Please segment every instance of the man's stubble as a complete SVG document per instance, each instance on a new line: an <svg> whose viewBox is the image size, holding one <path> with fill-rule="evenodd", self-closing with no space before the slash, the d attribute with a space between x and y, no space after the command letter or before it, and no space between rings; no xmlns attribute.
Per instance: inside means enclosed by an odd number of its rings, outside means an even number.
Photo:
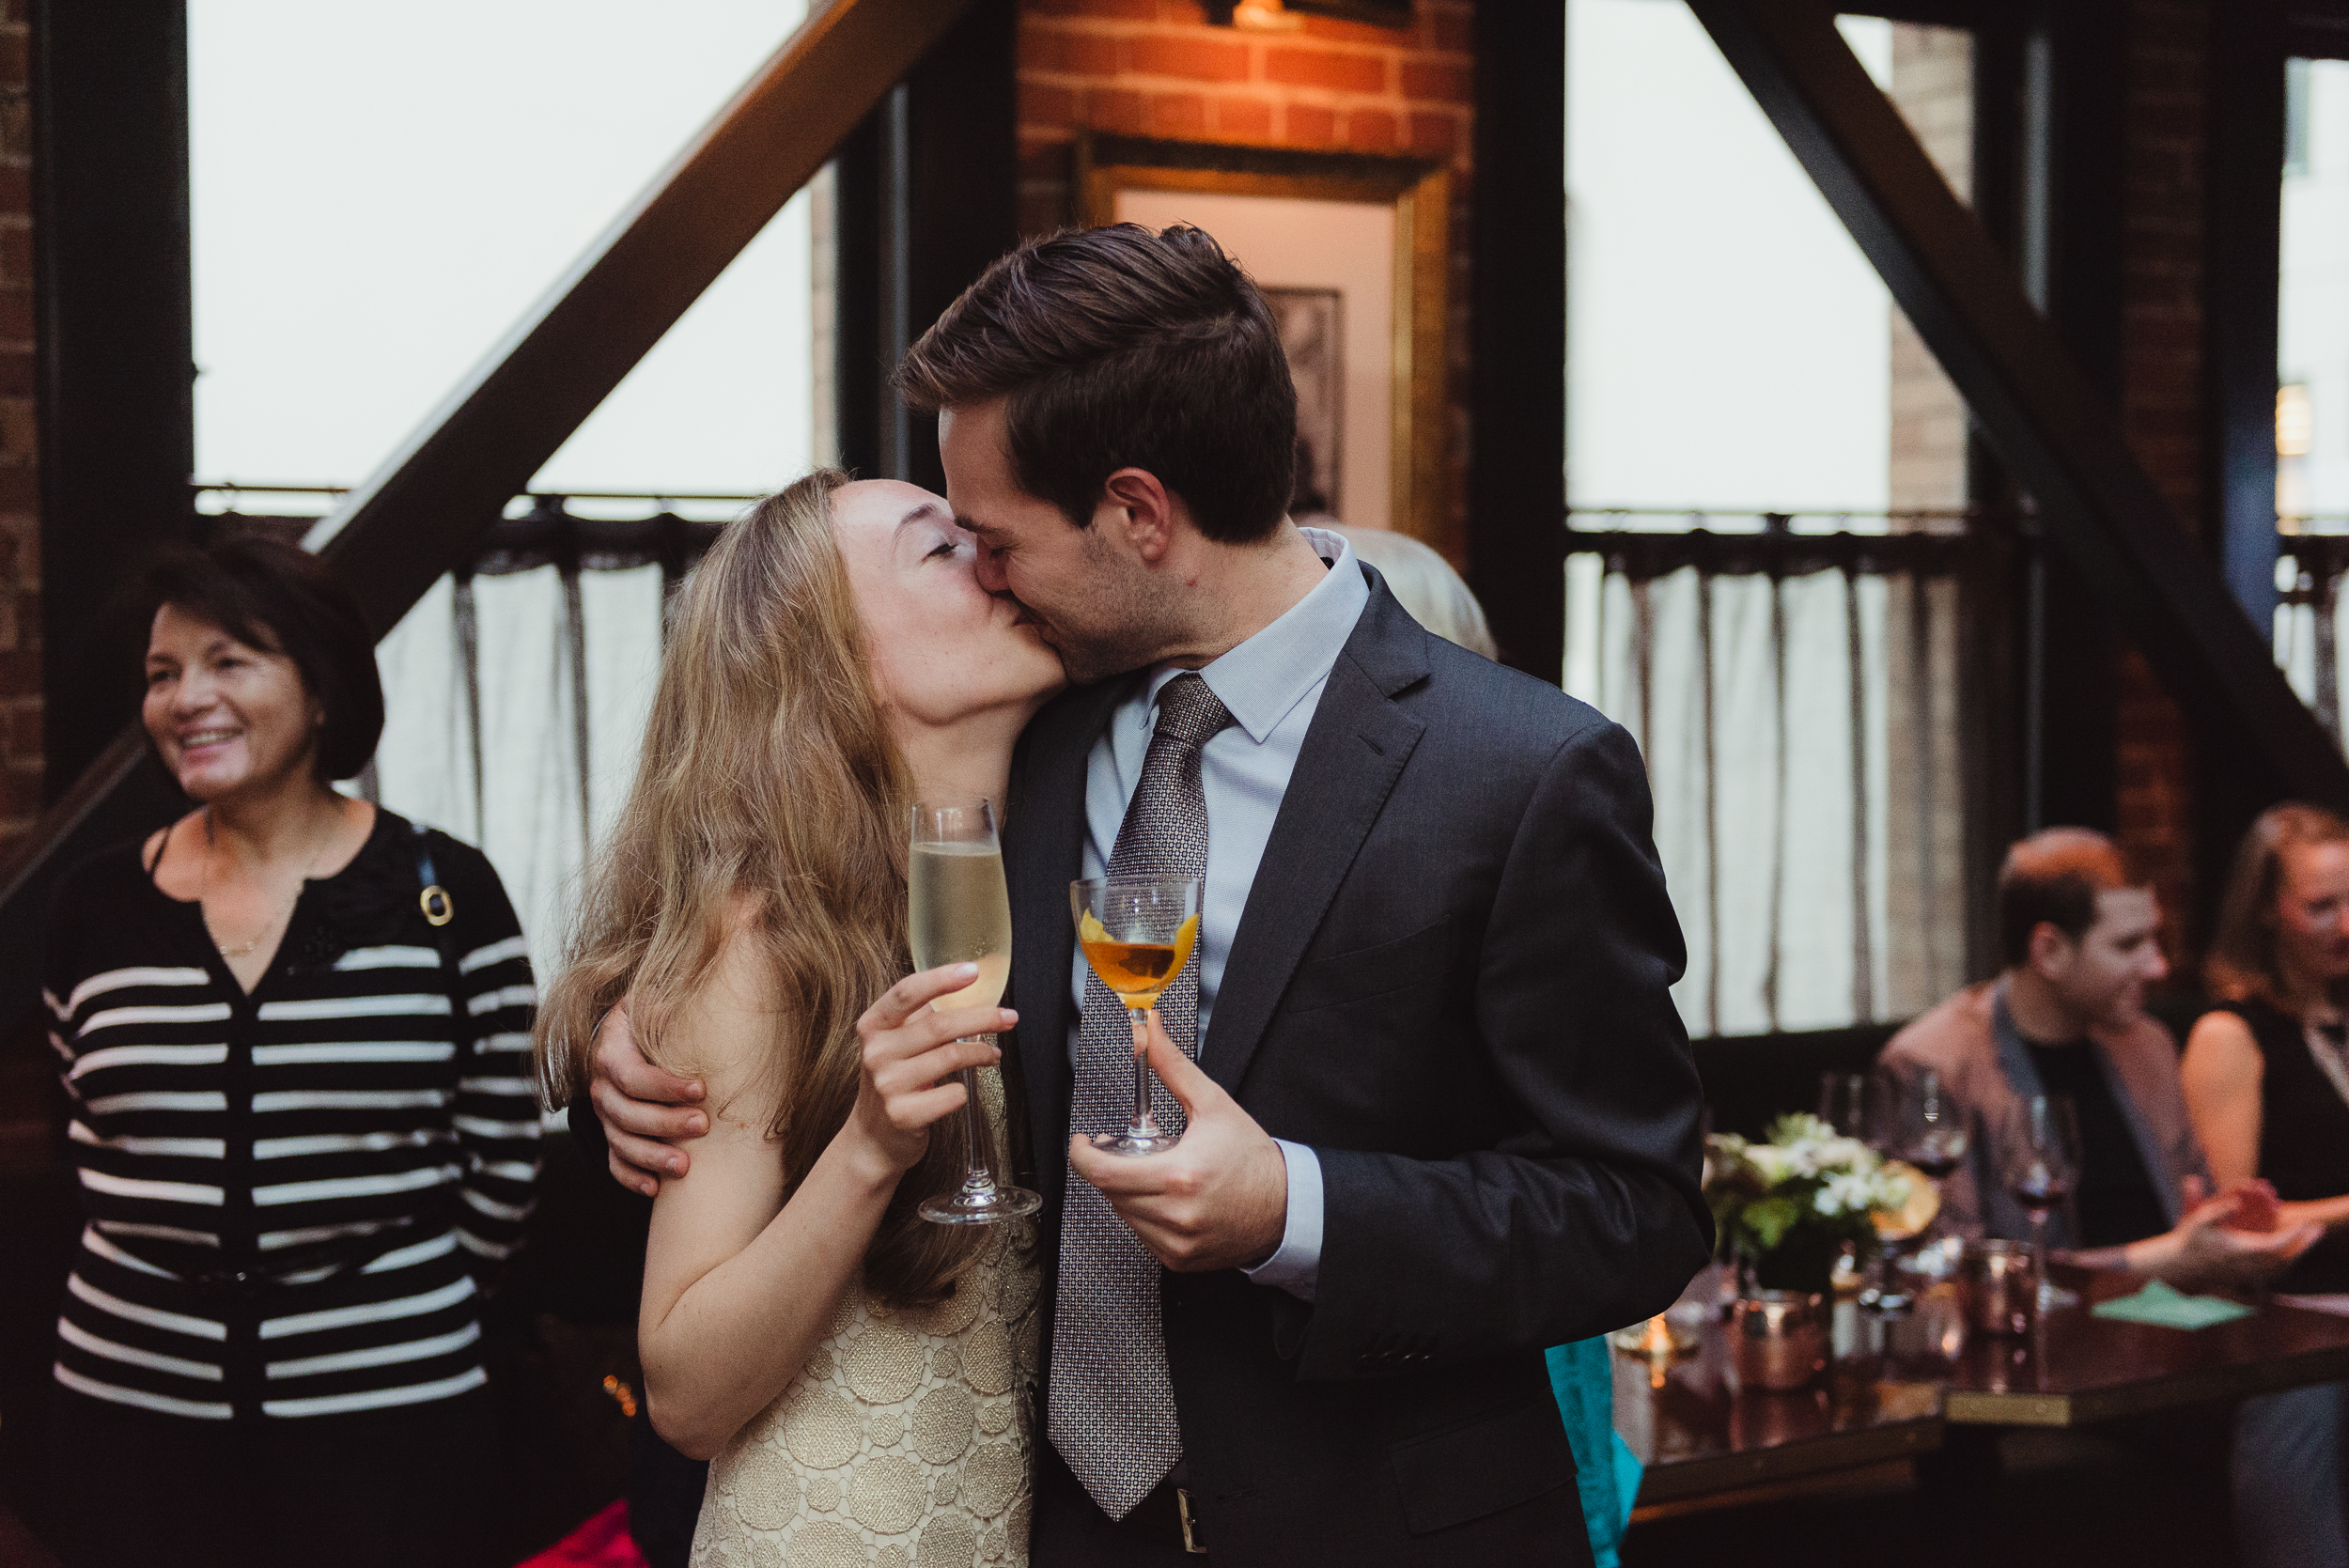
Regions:
<svg viewBox="0 0 2349 1568"><path fill-rule="evenodd" d="M1182 629L1174 606L1152 574L1112 550L1096 529L1087 529L1082 582L1059 612L1048 620L1070 683L1084 686L1157 663L1164 650L1180 644Z"/></svg>

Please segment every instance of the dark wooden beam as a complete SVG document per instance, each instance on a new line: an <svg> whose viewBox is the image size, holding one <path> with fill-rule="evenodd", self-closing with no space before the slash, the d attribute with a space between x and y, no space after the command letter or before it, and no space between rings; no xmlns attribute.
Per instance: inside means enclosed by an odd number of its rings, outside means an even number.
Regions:
<svg viewBox="0 0 2349 1568"><path fill-rule="evenodd" d="M2232 0L2213 10L2209 23L2208 231L2203 345L2210 411L2211 528L2229 589L2255 626L2272 627L2276 601L2277 538L2275 405L2279 378L2281 186L2286 137L2286 35L2277 0ZM2252 819L2275 799L2244 778L2226 753L2204 746L2198 756L2193 794L2196 880L2201 930L2211 930L2236 846Z"/></svg>
<svg viewBox="0 0 2349 1568"><path fill-rule="evenodd" d="M39 371L41 615L45 799L54 804L137 712L140 650L115 613L126 565L166 540L191 536L193 446L186 23L183 0L129 0L106 6L39 0L33 16L34 195Z"/></svg>
<svg viewBox="0 0 2349 1568"><path fill-rule="evenodd" d="M2212 407L2215 520L2228 587L2255 626L2270 624L2276 604L2277 546L2275 401L2277 393L2281 180L2285 151L2286 53L2281 19L2273 0L2233 0L2210 20L2209 234L2204 338Z"/></svg>
<svg viewBox="0 0 2349 1568"><path fill-rule="evenodd" d="M1556 684L1563 676L1563 638L1565 348L1564 7L1483 0L1474 15L1476 125L1471 287L1471 428L1467 570L1506 662Z"/></svg>
<svg viewBox="0 0 2349 1568"><path fill-rule="evenodd" d="M443 574L467 557L513 497L798 190L832 156L837 146L967 9L971 0L826 0L376 473L314 530L308 539L343 571L381 636ZM126 831L126 822L158 820L151 800L140 817L144 743L136 726L121 729L0 870L0 1017L14 1017L36 1004L41 910L58 870Z"/></svg>
<svg viewBox="0 0 2349 1568"><path fill-rule="evenodd" d="M902 478L942 492L944 477L937 448L936 417L907 411L888 385L889 373L908 348L986 268L1017 243L1016 0L978 0L844 145L836 166L836 358L841 460L857 473Z"/></svg>
<svg viewBox="0 0 2349 1568"><path fill-rule="evenodd" d="M2243 768L2258 770L2267 788L2349 809L2349 766L2274 665L2263 629L2253 629L2125 443L2108 407L1973 216L1949 190L1908 129L1837 33L1831 8L1813 0L1689 0L1690 7L1803 164L1969 405L2007 468L2037 502L2051 540L2075 563L2186 710L2204 744L2230 747Z"/></svg>
<svg viewBox="0 0 2349 1568"><path fill-rule="evenodd" d="M832 155L834 148L964 11L970 0L830 0L808 20L391 458L320 525L309 540L350 577L380 631L387 630L474 543L552 456L784 205Z"/></svg>

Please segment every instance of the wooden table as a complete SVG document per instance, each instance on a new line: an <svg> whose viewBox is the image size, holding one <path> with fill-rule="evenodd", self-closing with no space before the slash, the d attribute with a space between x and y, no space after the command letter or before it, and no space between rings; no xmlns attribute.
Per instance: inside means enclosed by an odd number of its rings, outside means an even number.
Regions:
<svg viewBox="0 0 2349 1568"><path fill-rule="evenodd" d="M1923 1303L1906 1329L1906 1358L1853 1358L1816 1388L1794 1393L1730 1389L1726 1330L1709 1324L1695 1354L1662 1366L1621 1351L1614 1355L1615 1422L1626 1440L1648 1467L1638 1501L1644 1508L1930 1453L1941 1447L1947 1428L2080 1425L2349 1377L2349 1319L2271 1303L2248 1319L2191 1331L2093 1318L2087 1305L2141 1288L2140 1277L2058 1269L2059 1279L2082 1294L2083 1305L2050 1312L2031 1337L2015 1339L1946 1332L1920 1355L1923 1330L1954 1321L1954 1299Z"/></svg>

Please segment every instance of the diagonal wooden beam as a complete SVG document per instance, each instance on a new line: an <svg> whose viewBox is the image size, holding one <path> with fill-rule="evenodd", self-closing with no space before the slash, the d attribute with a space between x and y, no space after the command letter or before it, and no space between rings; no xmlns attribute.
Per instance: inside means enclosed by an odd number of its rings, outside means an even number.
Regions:
<svg viewBox="0 0 2349 1568"><path fill-rule="evenodd" d="M2213 564L2194 545L2046 319L2027 300L2013 267L1935 169L1915 137L1835 29L1833 9L1813 0L1688 0L1690 8L1802 163L1966 399L2005 464L2036 501L2051 538L2073 559L2178 700L2205 745L2244 744L2243 765L2263 771L2270 789L2349 810L2349 765L2277 668L2265 638L2234 604Z"/></svg>
<svg viewBox="0 0 2349 1568"><path fill-rule="evenodd" d="M971 0L828 0L770 59L382 465L305 541L334 561L361 594L380 634L389 629L442 575L463 559L498 514L832 154L834 148L968 7Z"/></svg>
<svg viewBox="0 0 2349 1568"><path fill-rule="evenodd" d="M544 464L971 4L971 0L817 0L804 22L419 426L304 541L335 563L359 597L380 638L443 575L462 562ZM0 1020L21 1016L37 997L41 916L57 872L106 843L155 822L176 794L147 760L144 735L132 724L90 766L0 868Z"/></svg>

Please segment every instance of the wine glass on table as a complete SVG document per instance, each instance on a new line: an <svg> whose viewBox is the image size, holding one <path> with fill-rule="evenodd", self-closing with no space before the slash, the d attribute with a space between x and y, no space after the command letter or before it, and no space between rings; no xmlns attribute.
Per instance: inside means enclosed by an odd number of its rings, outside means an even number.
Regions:
<svg viewBox="0 0 2349 1568"><path fill-rule="evenodd" d="M1964 1106L1944 1088L1937 1070L1923 1069L1908 1081L1886 1079L1890 1131L1884 1152L1918 1172L1931 1185L1935 1199L1933 1219L1909 1239L1909 1273L1921 1271L1937 1278L1946 1278L1955 1263L1940 1246L1941 1185L1964 1164L1971 1143Z"/></svg>
<svg viewBox="0 0 2349 1568"><path fill-rule="evenodd" d="M1875 1212L1871 1217L1877 1245L1868 1265L1859 1302L1863 1311L1882 1319L1903 1315L1915 1304L1914 1274L1903 1265L1904 1254L1928 1232L1939 1210L1938 1183L1905 1160L1904 1087L1890 1076L1880 1072L1871 1075L1823 1073L1821 1090L1822 1117L1842 1135L1861 1141L1910 1186L1909 1197L1897 1210ZM1938 1078L1934 1084L1938 1115Z"/></svg>
<svg viewBox="0 0 2349 1568"><path fill-rule="evenodd" d="M1113 1155L1141 1157L1171 1150L1180 1138L1162 1129L1152 1108L1152 1082L1146 1057L1146 1019L1163 993L1192 957L1198 933L1202 878L1194 876L1131 876L1078 880L1070 884L1071 908L1080 945L1093 971L1128 1009L1133 1040L1133 1106L1126 1132L1097 1147Z"/></svg>
<svg viewBox="0 0 2349 1568"><path fill-rule="evenodd" d="M2044 1310L2078 1304L2077 1294L2053 1284L2047 1276L2045 1233L2047 1220L2076 1191L2080 1172L2080 1142L2075 1106L2067 1096L2032 1095L2017 1101L2003 1141L2002 1179L2006 1189L2030 1219L2034 1261L2040 1280L2039 1307Z"/></svg>
<svg viewBox="0 0 2349 1568"><path fill-rule="evenodd" d="M1839 1135L1871 1142L1870 1081L1864 1074L1828 1071L1821 1074L1816 1117Z"/></svg>
<svg viewBox="0 0 2349 1568"><path fill-rule="evenodd" d="M1937 1188L1964 1163L1970 1142L1963 1107L1943 1089L1937 1071L1926 1068L1910 1083L1899 1089L1890 1153L1920 1172Z"/></svg>
<svg viewBox="0 0 2349 1568"><path fill-rule="evenodd" d="M997 1005L1008 980L1012 935L1006 884L992 805L984 799L917 802L911 809L909 943L918 970L970 961L980 971L972 984L932 1003L936 1012ZM965 1067L960 1074L967 1096L962 1111L965 1171L958 1188L923 1199L917 1209L924 1219L944 1224L988 1223L1034 1213L1042 1206L1037 1193L994 1180L976 1067Z"/></svg>

